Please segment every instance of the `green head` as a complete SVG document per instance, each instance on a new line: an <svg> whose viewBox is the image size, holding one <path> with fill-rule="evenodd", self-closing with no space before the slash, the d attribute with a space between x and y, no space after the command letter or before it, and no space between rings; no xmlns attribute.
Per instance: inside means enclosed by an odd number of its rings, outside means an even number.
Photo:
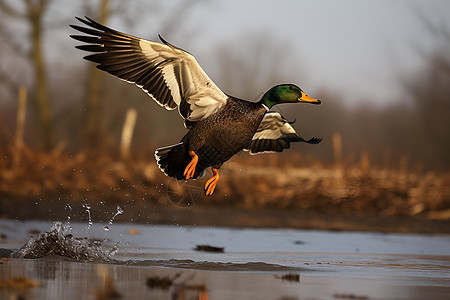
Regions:
<svg viewBox="0 0 450 300"><path fill-rule="evenodd" d="M269 110L273 106L277 104L286 103L297 103L302 102L314 104L320 104L321 101L310 97L301 90L298 86L291 84L282 84L273 87L265 93L259 103L265 105Z"/></svg>

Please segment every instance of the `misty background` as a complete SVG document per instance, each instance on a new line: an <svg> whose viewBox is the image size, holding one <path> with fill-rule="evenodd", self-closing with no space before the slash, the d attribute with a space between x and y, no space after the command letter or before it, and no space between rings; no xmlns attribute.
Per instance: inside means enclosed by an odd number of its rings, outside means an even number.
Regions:
<svg viewBox="0 0 450 300"><path fill-rule="evenodd" d="M19 138L27 147L50 150L59 147L71 152L88 149L116 153L119 149L122 129L128 108L136 108L137 119L130 151L132 155L152 158L155 148L179 142L185 131L178 113L164 110L139 89L93 68L93 64L81 59L88 54L74 48L78 43L68 36L77 33L68 26L79 23L73 17L86 15L119 31L156 41L158 33L171 43L192 53L206 72L224 92L239 98L256 101L273 85L281 83L295 83L311 96L322 100L322 105L281 105L275 108L289 120L296 120L294 127L305 138L316 136L324 138L318 146L294 145L279 157L301 164L316 161L324 164L365 162L378 167L405 167L420 170L433 169L447 171L450 165L450 35L450 2L433 0L399 1L226 1L186 0L172 1L58 0L0 0L0 147L9 147L18 141L18 112L20 95L26 93L28 99L23 132L25 136Z"/></svg>

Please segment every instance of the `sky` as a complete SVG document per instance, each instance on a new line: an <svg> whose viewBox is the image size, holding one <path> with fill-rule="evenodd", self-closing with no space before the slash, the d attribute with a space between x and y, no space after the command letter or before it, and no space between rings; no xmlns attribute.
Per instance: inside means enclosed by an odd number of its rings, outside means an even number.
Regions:
<svg viewBox="0 0 450 300"><path fill-rule="evenodd" d="M436 24L443 24L450 33L450 0L324 0L307 1L303 0L190 0L196 4L181 17L179 23L165 39L193 54L210 77L221 87L221 71L217 53L221 46L225 45L237 55L245 57L244 64L255 62L258 53L251 46L253 36L266 37L267 52L283 46L289 55L279 55L274 58L284 81L297 84L312 96L322 90L337 94L349 104L370 102L375 105L384 105L403 99L404 91L397 78L403 74L415 74L423 64L421 53L432 52L438 42L426 29L419 15ZM47 16L47 24L51 24L56 19L64 20L57 27L48 25L46 48L49 62L60 61L60 65L82 62L82 54L73 47L78 43L67 36L75 33L67 25L76 23L75 15L81 16L85 13L79 2L57 1ZM116 29L139 37L157 40L160 26L174 14L179 3L185 0L154 2L146 0L127 2L129 14L134 21L134 25L130 26L116 18L112 18L108 25ZM223 92L239 97L241 92L233 86ZM139 3L146 3L146 9L139 10ZM261 94L271 87L261 85ZM58 72L57 77L64 76L64 72Z"/></svg>
<svg viewBox="0 0 450 300"><path fill-rule="evenodd" d="M214 67L215 63L207 52L213 49L210 45L225 44L231 47L245 47L246 39L259 32L266 32L269 39L274 37L274 42L286 41L297 59L302 76L298 77L290 70L293 81L301 79L300 86L311 94L323 88L338 93L349 103L369 101L373 104L387 104L393 101L401 101L403 91L398 81L398 74L403 73L414 73L420 68L423 62L420 51L430 52L436 46L436 39L427 30L418 16L423 16L432 22L443 23L450 31L450 1L426 0L338 0L294 1L283 0L271 1L267 0L247 1L229 0L225 1L204 1L193 10L188 17L189 22L195 22L200 34L188 44L190 52L202 56L197 58L213 79L220 72ZM285 57L279 57L281 66Z"/></svg>

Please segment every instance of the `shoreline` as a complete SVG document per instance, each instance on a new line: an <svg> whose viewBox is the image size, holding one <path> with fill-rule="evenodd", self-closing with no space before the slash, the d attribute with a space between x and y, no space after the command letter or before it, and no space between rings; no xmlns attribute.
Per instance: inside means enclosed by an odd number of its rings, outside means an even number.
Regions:
<svg viewBox="0 0 450 300"><path fill-rule="evenodd" d="M402 216L384 216L344 215L324 214L305 211L304 212L280 210L270 210L242 209L218 207L196 206L183 208L163 205L153 205L145 209L120 204L125 213L117 215L114 219L115 223L194 226L203 226L241 228L276 228L313 230L368 232L397 233L434 234L450 234L450 222L446 220L434 220L420 217ZM32 210L24 209L27 213L16 212L15 219L19 221L39 220L46 221L66 221L70 216L70 221L83 222L89 222L89 216L81 205L75 208L73 204L70 213L65 209L52 208L59 213L50 213L44 214L45 208L40 205L39 209ZM112 205L95 206L90 209L90 217L93 222L105 223L109 222L114 214L116 203Z"/></svg>
<svg viewBox="0 0 450 300"><path fill-rule="evenodd" d="M93 221L110 221L120 208L124 213L116 216L116 221L149 224L171 224L240 227L260 227L362 231L433 233L450 233L450 172L424 171L404 169L377 168L359 165L346 165L324 166L319 164L299 165L283 163L277 160L269 160L264 156L256 157L252 164L248 164L246 159L235 158L224 166L220 183L213 196L209 197L204 196L203 187L208 176L195 181L182 182L165 176L152 160L136 157L127 161L110 155L94 155L88 152L82 152L72 155L63 151L42 152L25 149L15 161L13 152L4 152L5 159L0 161L0 218L27 220L33 219L48 220L65 220L88 221L88 209Z"/></svg>

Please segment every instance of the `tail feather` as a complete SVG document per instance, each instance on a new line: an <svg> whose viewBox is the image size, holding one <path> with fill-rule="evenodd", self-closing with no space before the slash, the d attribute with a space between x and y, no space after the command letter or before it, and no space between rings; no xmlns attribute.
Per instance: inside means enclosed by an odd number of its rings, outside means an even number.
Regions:
<svg viewBox="0 0 450 300"><path fill-rule="evenodd" d="M180 143L156 149L155 153L155 157L158 165L162 172L168 176L176 178L178 180L185 180L184 172L185 168L192 158L188 154L182 141ZM204 176L206 169L201 170L197 169L195 172L193 179Z"/></svg>

